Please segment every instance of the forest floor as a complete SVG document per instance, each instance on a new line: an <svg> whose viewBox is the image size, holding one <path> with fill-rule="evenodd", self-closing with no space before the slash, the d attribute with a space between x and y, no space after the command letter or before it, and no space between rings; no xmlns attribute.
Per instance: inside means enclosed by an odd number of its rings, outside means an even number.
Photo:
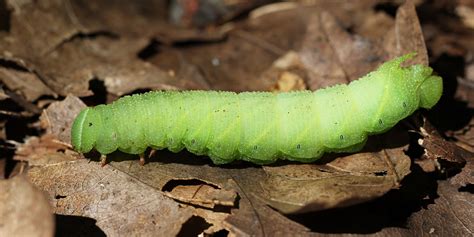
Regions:
<svg viewBox="0 0 474 237"><path fill-rule="evenodd" d="M236 0L232 1L188 0L155 1L3 0L0 6L0 236L355 236L474 236L474 158L474 1L419 0L407 1L367 0L360 1L302 0L276 3L270 0ZM207 156L197 156L185 151L177 153L161 150L148 157L145 165L140 165L137 156L116 152L108 156L108 163L101 167L98 154L79 154L72 149L70 136L72 123L79 112L87 106L110 103L122 96L154 90L191 90L262 91L284 92L296 90L314 90L355 80L374 70L384 62L413 51L418 54L408 63L430 65L443 79L444 92L438 104L432 110L419 110L384 134L372 136L363 150L353 154L328 154L315 163L305 164L283 161L261 166L243 162L215 166Z"/></svg>

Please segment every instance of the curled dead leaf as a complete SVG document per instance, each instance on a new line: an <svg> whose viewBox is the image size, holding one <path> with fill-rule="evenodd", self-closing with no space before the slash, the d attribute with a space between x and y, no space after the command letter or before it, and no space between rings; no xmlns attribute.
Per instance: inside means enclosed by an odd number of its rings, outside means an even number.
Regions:
<svg viewBox="0 0 474 237"><path fill-rule="evenodd" d="M214 185L209 184L201 181L195 180L170 180L175 183L173 187L167 187L169 183L163 187L166 195L176 200L193 205L201 206L212 209L216 206L225 206L234 207L237 196L236 192L232 190L224 190Z"/></svg>
<svg viewBox="0 0 474 237"><path fill-rule="evenodd" d="M432 172L436 170L443 170L450 167L441 167L439 160L449 161L452 167L462 167L461 172L457 174L451 179L451 183L463 186L465 185L474 183L474 167L473 163L474 157L474 153L468 151L452 142L444 140L429 121L425 119L423 127L420 128L423 138L419 140L419 144L424 148L424 153L421 160L415 161L427 172Z"/></svg>
<svg viewBox="0 0 474 237"><path fill-rule="evenodd" d="M15 151L14 160L24 161L28 161L30 166L39 165L50 164L54 164L60 162L74 160L78 158L69 155L70 146L58 140L53 134L47 134L40 137L35 137L35 136L27 138L24 143L20 144Z"/></svg>

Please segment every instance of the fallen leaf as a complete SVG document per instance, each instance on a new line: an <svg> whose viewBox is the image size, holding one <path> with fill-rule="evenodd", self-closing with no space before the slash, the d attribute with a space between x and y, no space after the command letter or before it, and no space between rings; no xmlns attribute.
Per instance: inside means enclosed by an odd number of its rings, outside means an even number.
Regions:
<svg viewBox="0 0 474 237"><path fill-rule="evenodd" d="M192 216L193 211L185 207L180 207L177 203L166 197L161 193L131 177L109 166L102 167L83 159L54 165L39 166L33 167L28 171L28 175L32 182L40 188L48 192L48 199L56 214L81 216L96 219L96 225L108 235L148 235L175 236L179 231L182 224Z"/></svg>
<svg viewBox="0 0 474 237"><path fill-rule="evenodd" d="M408 52L418 51L416 62L428 63L416 10L411 2L395 11L395 7L402 2L356 1L342 5L336 1L293 2L285 6L274 4L270 10L262 9L229 24L203 29L178 29L165 22L169 12L169 1L139 1L121 4L108 0L90 2L49 0L39 1L6 1L0 10L11 23L0 28L0 63L10 80L19 75L28 80L27 85L17 82L7 86L5 94L15 104L34 115L54 100L39 83L52 90L52 95L69 96L63 101L53 104L43 111L42 122L47 131L67 143L70 124L82 105L76 96L91 96L83 99L90 105L112 100L121 95L152 89L185 89L267 90L276 84L281 91L308 87L313 89L334 83L351 81L370 71L389 58ZM463 212L456 209L454 217L445 212L442 198L436 199L431 192L425 200L423 189L432 184L434 173L429 180L409 179L410 161L403 152L407 145L406 130L395 127L394 131L402 131L404 138L392 133L370 139L379 146L368 145L364 152L352 155L328 155L315 164L277 163L271 166L255 166L244 162L221 166L212 165L207 157L200 158L185 152L174 154L161 150L143 166L138 165L137 157L117 152L109 156L112 163L101 169L94 154L86 154L92 161L77 159L78 155L56 142L54 137L38 135L37 118L31 116L20 124L32 129L14 135L17 141L30 137L16 149L18 159L28 160L30 177L46 191L56 211L57 234L110 235L169 235L290 236L371 234L375 236L447 234L451 232L457 234L469 233L470 228ZM430 52L457 57L450 66L460 62L469 65L470 34L462 30L460 20L436 14L419 17L431 24L426 32ZM404 196L387 203L385 197L408 186L414 188L421 201L437 203L424 206L429 212L414 210L409 202L396 206ZM427 150L433 155L453 158L460 153L438 135L426 139ZM450 179L464 195L470 188L472 164L465 156L467 162L461 173ZM360 220L351 220L342 215L334 219L335 230L323 231L310 225L328 225L325 214L340 210ZM367 207L374 202L393 207L380 211L380 220L365 218L359 206ZM469 83L469 67L462 67L466 77L456 81L449 77L445 82ZM437 213L444 213L449 221L461 220L451 226L438 220ZM418 10L430 14L426 8L438 3L423 3ZM347 225L358 226L359 231L344 231ZM453 136L469 140L469 132ZM4 139L12 139L12 131L7 131ZM456 4L440 3L455 9ZM319 214L316 220L305 216ZM464 229L458 223L467 223ZM455 70L448 66L446 72ZM366 213L377 211L369 208ZM448 151L439 148L447 146Z"/></svg>
<svg viewBox="0 0 474 237"><path fill-rule="evenodd" d="M384 148L380 151L353 154L341 157L325 164L288 165L272 167L263 167L268 175L260 185L265 192L262 198L271 206L284 213L290 214L317 211L333 208L353 205L377 198L391 190L399 187L400 180L410 173L410 160L404 153L405 146L391 148ZM384 135L385 144L390 143L390 137L394 137L394 132Z"/></svg>
<svg viewBox="0 0 474 237"><path fill-rule="evenodd" d="M437 162L439 159L444 160L451 162L455 165L462 166L466 163L466 159L472 159L474 156L474 154L462 148L451 142L449 142L442 138L432 125L425 119L423 127L420 128L423 138L418 141L421 146L425 148L423 159ZM436 163L437 168L440 168L438 163ZM469 166L465 168L469 170Z"/></svg>
<svg viewBox="0 0 474 237"><path fill-rule="evenodd" d="M159 190L166 190L169 183L180 184L179 180L198 180L205 184L217 187L221 190L234 190L240 197L237 209L232 208L232 214L227 219L228 224L226 229L251 235L262 233L279 233L283 230L267 226L269 223L277 221L289 225L290 221L274 210L268 208L267 204L284 213L307 212L351 205L374 199L399 186L399 181L410 172L410 160L404 153L405 146L394 145L395 147L382 150L378 148L384 144L392 144L393 138L400 143L407 140L406 133L395 130L383 139L379 137L373 139L368 149L379 149L379 152L356 154L336 159L326 164L287 164L283 166L266 166L262 169L236 166L227 167L209 166L209 159L200 159L194 155L186 153L173 154L169 152L159 152L144 166L140 166L133 156L126 156L120 153L116 153L110 158L112 166ZM181 189L181 197L193 196L196 191L196 186ZM308 230L299 225L292 224L288 232L281 233L290 233L290 229L304 234ZM189 204L194 204L194 200L177 199Z"/></svg>
<svg viewBox="0 0 474 237"><path fill-rule="evenodd" d="M86 107L84 103L78 98L74 96L68 96L62 101L54 102L49 105L47 109L44 109L40 117L40 122L42 128L46 129L46 133L52 135L60 141L69 144L71 143L71 128L74 120L77 115L80 111Z"/></svg>
<svg viewBox="0 0 474 237"><path fill-rule="evenodd" d="M34 101L40 97L46 95L55 96L55 93L49 88L40 80L36 74L27 71L17 70L12 68L4 67L0 67L0 80L12 91L16 91L29 101Z"/></svg>
<svg viewBox="0 0 474 237"><path fill-rule="evenodd" d="M176 200L194 205L200 206L212 209L217 205L222 206L228 206L233 207L237 197L236 191L228 190L222 190L218 188L208 184L200 182L196 182L193 180L189 180L191 182L186 182L187 180L173 180L176 181L176 186L168 188L163 187L166 195ZM199 184L193 184L195 183L201 183Z"/></svg>
<svg viewBox="0 0 474 237"><path fill-rule="evenodd" d="M162 69L167 71L168 73L176 78L176 84L179 88L208 90L210 87L209 83L203 74L200 70L196 65L190 63L188 59L178 50L171 48L162 48L159 54L155 54L150 56L147 61L155 65L159 65Z"/></svg>
<svg viewBox="0 0 474 237"><path fill-rule="evenodd" d="M60 162L73 160L78 159L67 152L59 152L62 151L66 151L70 147L66 144L56 139L55 135L47 134L40 137L30 137L23 143L18 146L15 152L13 159L20 161L28 161L30 166L38 165L53 164Z"/></svg>
<svg viewBox="0 0 474 237"><path fill-rule="evenodd" d="M174 79L158 68L146 62L141 61L136 55L147 45L149 39L137 36L147 27L122 27L116 17L120 16L124 19L133 19L137 25L144 25L151 26L155 22L162 22L163 18L156 14L151 14L144 18L123 17L126 13L140 15L133 11L141 8L141 4L132 4L124 7L120 4L110 4L106 1L101 1L95 4L84 4L79 1L67 2L51 0L38 3L29 1L20 3L9 1L8 5L13 9L11 30L7 32L1 32L0 50L2 59L15 64L35 74L31 79L36 84L43 83L55 93L64 96L69 93L79 96L92 95L88 88L88 82L95 77L103 80L109 92L119 96L138 89L168 89L173 88ZM91 11L103 4L109 10L106 15L90 15ZM119 33L129 36L120 38ZM53 31L51 25L55 26Z"/></svg>
<svg viewBox="0 0 474 237"><path fill-rule="evenodd" d="M265 83L268 83L268 87L272 91L282 92L286 92L296 90L302 90L306 89L305 79L307 81L306 69L303 65L297 53L293 51L289 51L284 55L276 60L269 69L262 73L260 80L261 80Z"/></svg>
<svg viewBox="0 0 474 237"><path fill-rule="evenodd" d="M39 190L33 185L22 175L18 175L10 179L4 180L0 180L0 208L0 236L36 236L43 237L54 236L55 230L55 226L54 217L50 206L43 192Z"/></svg>
<svg viewBox="0 0 474 237"><path fill-rule="evenodd" d="M109 37L97 37L93 39L75 38L65 43L59 47L36 63L37 70L47 79L49 87L53 88L58 94L62 95L73 94L79 96L87 96L92 94L89 90L89 81L95 78L102 80L108 92L118 96L120 96L138 89L166 89L174 88L175 79L160 69L146 62L140 60L136 57L136 53L147 44L147 40L143 39L117 39Z"/></svg>
<svg viewBox="0 0 474 237"><path fill-rule="evenodd" d="M428 65L428 55L423 34L416 11L415 6L411 1L407 1L398 8L396 13L395 24L393 28L389 32L384 39L384 49L388 52L389 58L391 58L408 53L415 52L417 53L414 58L410 60L410 63Z"/></svg>
<svg viewBox="0 0 474 237"><path fill-rule="evenodd" d="M200 208L194 208L194 216L202 218L208 223L211 225L206 229L205 229L200 233L199 234L203 233L209 235L218 233L220 231L225 231L224 221L229 215L228 213L218 212L211 210L204 209ZM182 230L182 231L186 231L186 226L183 225Z"/></svg>
<svg viewBox="0 0 474 237"><path fill-rule="evenodd" d="M389 15L385 12L381 11L376 12L372 11L367 13L368 16L364 17L362 23L358 25L355 25L354 31L366 38L375 39L379 38L383 38L387 34L387 30L393 27L394 23L394 19Z"/></svg>
<svg viewBox="0 0 474 237"><path fill-rule="evenodd" d="M323 11L313 17L309 24L303 44L299 52L302 61L309 72L309 87L313 90L337 84L347 83L360 77L373 70L383 59L383 53L379 45L375 44L375 42L356 35L351 35L342 28L338 23L336 18L330 13Z"/></svg>
<svg viewBox="0 0 474 237"><path fill-rule="evenodd" d="M171 182L177 182L174 180L198 180L219 188L221 192L225 193L231 191L238 194L240 196L230 210L231 214L226 219L223 225L228 232L240 235L262 235L262 233L269 235L278 234L305 233L309 233L307 229L283 216L281 214L270 208L256 195L263 192L258 181L265 177L265 170L258 168L243 166L222 167L209 165L209 160L205 159L200 159L194 155L184 152L178 154L162 151L158 151L156 156L151 158L145 166L140 166L136 160L127 160L135 158L118 153L111 157L111 161L110 165L128 174L146 184L159 190L161 190ZM278 226L284 225L289 227L283 230ZM121 162L112 162L115 160Z"/></svg>
<svg viewBox="0 0 474 237"><path fill-rule="evenodd" d="M309 229L298 223L291 220L277 212L266 204L259 196L262 191L260 183L255 181L263 179L266 175L262 169L249 168L247 169L235 170L231 173L236 190L242 198L239 203L239 209L234 209L229 217L225 221L225 225L230 232L243 236L286 236L290 235L303 236L310 235Z"/></svg>
<svg viewBox="0 0 474 237"><path fill-rule="evenodd" d="M198 47L184 47L179 49L186 61L197 66L204 76L211 89L220 90L240 91L259 90L268 90L271 85L263 80L257 80L262 73L269 68L276 59L284 55L287 51L298 47L301 36L304 35L307 21L307 16L311 14L311 9L300 9L292 11L284 11L266 15L258 18L249 20L242 25L231 30L226 41L220 43L201 45ZM161 55L162 61L152 61L159 66L166 57ZM293 19L289 22L287 19Z"/></svg>
<svg viewBox="0 0 474 237"><path fill-rule="evenodd" d="M466 192L459 192L457 188L447 182L439 182L438 191L438 197L433 205L429 205L428 208L421 210L413 215L408 223L411 231L412 235L419 235L423 233L435 236L472 236L474 232L474 221L471 214L474 213L474 209L472 193Z"/></svg>

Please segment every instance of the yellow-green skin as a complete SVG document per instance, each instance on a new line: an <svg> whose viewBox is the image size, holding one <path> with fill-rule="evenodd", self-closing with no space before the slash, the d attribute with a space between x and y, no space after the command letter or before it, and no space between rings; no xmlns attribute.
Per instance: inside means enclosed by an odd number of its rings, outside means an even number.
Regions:
<svg viewBox="0 0 474 237"><path fill-rule="evenodd" d="M131 154L141 154L149 147L156 149L167 148L175 153L185 148L196 155L208 155L215 164L229 163L237 158L259 164L273 163L278 158L304 162L311 162L319 158L326 152L355 152L363 147L369 135L382 133L411 114L420 107L429 109L437 103L442 93L442 79L432 74L432 68L420 64L401 68L400 63L413 56L409 54L387 62L373 72L347 85L338 85L312 92L306 91L282 93L260 92L246 92L242 93L207 91L161 91L123 97L112 104L86 108L77 116L72 129L72 144L78 152L85 153L95 149L102 154L108 154L116 150Z"/></svg>

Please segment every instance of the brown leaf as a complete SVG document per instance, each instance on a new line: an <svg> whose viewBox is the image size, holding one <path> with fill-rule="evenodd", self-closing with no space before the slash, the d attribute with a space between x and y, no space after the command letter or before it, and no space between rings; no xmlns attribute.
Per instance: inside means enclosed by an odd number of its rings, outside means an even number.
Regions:
<svg viewBox="0 0 474 237"><path fill-rule="evenodd" d="M316 89L348 82L357 79L376 68L382 61L414 51L418 53L416 57L411 63L422 63L427 64L427 54L421 29L413 4L407 2L398 9L394 27L391 28L391 21L384 16L381 21L385 23L386 27L377 26L378 33L369 33L361 31L364 35L375 38L367 38L357 35L352 35L348 33L331 13L323 11L311 18L300 52L301 59L308 71L309 75L309 88ZM384 43L376 37L380 35L386 36ZM370 12L366 19L373 19L369 17L375 13Z"/></svg>
<svg viewBox="0 0 474 237"><path fill-rule="evenodd" d="M459 192L456 187L451 185L447 182L439 182L438 191L439 198L436 199L434 204L425 209L423 209L413 215L408 224L412 233L411 235L420 235L421 233L425 233L436 236L472 236L474 232L474 221L471 214L474 213L474 209L472 193L466 192Z"/></svg>
<svg viewBox="0 0 474 237"><path fill-rule="evenodd" d="M50 52L62 42L83 30L80 24L74 21L72 9L66 7L68 2L57 0L49 0L40 2L28 1L19 2L11 0L7 2L7 6L12 10L11 19L11 28L9 32L1 32L0 45L2 57L6 59L10 59L27 68L26 65L30 65L28 61L36 57L41 57Z"/></svg>
<svg viewBox="0 0 474 237"><path fill-rule="evenodd" d="M65 96L69 93L80 96L86 96L92 94L88 89L88 81L95 77L104 80L106 86L111 93L119 96L135 90L146 88L150 89L176 88L173 85L174 79L160 69L140 60L137 55L146 45L150 40L146 38L120 38L114 31L104 27L119 27L118 31L122 30L124 25L115 19L133 19L137 24L133 27L125 27L128 36L138 36L131 28L143 32L147 27L136 27L145 24L150 26L155 22L164 20L155 13L143 18L125 17L126 13L140 15L129 10L131 9L138 10L141 6L137 4L107 4L108 1L101 1L97 4L104 4L108 10L104 19L99 18L104 14L97 14L91 17L88 7L92 8L98 6L93 4L75 4L75 2L50 0L39 3L35 2L27 2L20 4L12 1L8 4L13 8L11 32L1 32L5 36L0 38L0 50L2 54L1 58L35 73L49 89L60 95ZM117 6L118 10L109 6ZM27 90L21 93L27 94ZM146 21L152 18L155 20Z"/></svg>
<svg viewBox="0 0 474 237"><path fill-rule="evenodd" d="M58 94L65 95L70 93L79 96L84 96L91 95L91 91L89 91L89 80L97 78L103 81L107 91L115 95L120 96L135 90L148 88L153 89L174 88L175 79L160 69L146 62L144 62L136 58L136 53L146 45L147 41L144 39L139 40L135 39L117 39L105 37L98 37L91 40L78 38L67 42L59 47L36 63L37 70L45 77L49 86L55 90Z"/></svg>
<svg viewBox="0 0 474 237"><path fill-rule="evenodd" d="M304 64L310 73L309 86L312 90L338 84L346 83L359 78L375 68L382 60L382 53L379 45L372 41L356 35L351 35L342 28L338 23L336 18L330 13L323 11L311 18L302 47L299 53Z"/></svg>
<svg viewBox="0 0 474 237"><path fill-rule="evenodd" d="M239 208L232 211L232 215L228 216L224 224L230 232L238 236L307 236L311 234L309 229L298 223L292 221L277 212L268 206L257 195L262 192L260 185L257 181L263 178L265 174L262 169L258 169L250 168L251 169L233 170L231 173L235 187L241 198L239 202Z"/></svg>
<svg viewBox="0 0 474 237"><path fill-rule="evenodd" d="M417 55L409 62L415 64L421 64L428 65L428 55L423 35L414 4L410 1L407 1L399 7L397 11L394 28L390 32L392 33L387 34L385 40L384 38L385 49L388 53L390 58L413 52L417 52Z"/></svg>
<svg viewBox="0 0 474 237"><path fill-rule="evenodd" d="M49 105L47 109L43 110L40 119L41 127L46 129L46 133L52 135L59 140L66 143L70 144L71 140L70 136L71 134L71 128L74 120L81 110L85 108L86 106L80 99L74 96L68 96L62 101L55 102Z"/></svg>
<svg viewBox="0 0 474 237"><path fill-rule="evenodd" d="M216 205L233 207L236 199L237 195L235 191L229 190L222 190L206 183L196 184L191 183L183 182L183 186L179 184L179 180L173 180L177 182L176 186L171 189L170 191L165 193L168 196L179 201L191 204L213 209Z"/></svg>
<svg viewBox="0 0 474 237"><path fill-rule="evenodd" d="M451 183L463 186L465 185L474 183L474 168L473 163L474 157L474 153L464 149L452 142L444 140L429 121L425 120L423 127L420 128L423 139L419 139L419 144L425 148L424 154L421 160L415 161L427 172L431 172L441 168L437 160L445 160L451 162L455 165L462 167L463 165L462 171L451 179Z"/></svg>
<svg viewBox="0 0 474 237"><path fill-rule="evenodd" d="M64 161L69 161L77 158L72 157L66 153L60 151L64 150L65 151L70 147L62 142L57 140L55 136L50 134L39 137L30 137L22 144L18 146L15 152L13 159L21 161L28 161L30 166L38 165L53 164Z"/></svg>
<svg viewBox="0 0 474 237"><path fill-rule="evenodd" d="M165 190L169 183L178 180L198 180L220 189L214 191L231 190L238 193L240 198L237 205L233 206L232 213L226 220L226 229L239 234L259 235L263 233L289 233L293 231L301 234L308 233L306 228L289 220L267 206L268 204L284 213L307 212L337 207L342 207L374 199L397 187L400 180L410 172L410 160L403 152L405 147L394 144L393 140L406 144L406 133L400 133L396 130L390 134L384 136L383 140L379 137L373 139L372 143L378 144L379 147L388 144L395 147L372 153L361 153L336 159L326 165L306 164L289 164L282 166L266 166L262 169L236 166L226 167L208 166L209 159L200 160L197 156L186 153L173 154L166 152L157 152L157 158L153 158L144 166L140 166L136 160L124 161L124 159L136 159L136 157L128 157L117 153L111 159L110 165L159 190ZM191 195L195 192L195 186L191 186L182 196ZM280 225L287 225L288 229L283 230L276 227ZM179 199L192 205L194 200ZM371 148L374 144L369 144L369 150L378 148ZM281 223L276 226L269 223Z"/></svg>
<svg viewBox="0 0 474 237"><path fill-rule="evenodd" d="M218 212L211 210L200 208L194 208L194 216L202 218L208 223L212 225L202 231L204 232L202 233L210 235L216 233L220 231L225 230L224 221L229 215L228 213L222 212ZM182 230L182 231L186 231L186 226L183 225ZM191 208L193 207L188 207Z"/></svg>
<svg viewBox="0 0 474 237"><path fill-rule="evenodd" d="M55 228L54 217L49 204L43 192L39 190L33 185L22 175L17 176L7 180L0 180L0 210L0 236L36 236L43 237L54 236Z"/></svg>
<svg viewBox="0 0 474 237"><path fill-rule="evenodd" d="M174 180L199 180L203 182L219 188L219 192L227 192L238 193L239 197L231 210L231 215L228 216L223 224L227 230L238 235L260 235L264 234L271 235L279 233L287 235L293 233L309 233L305 227L293 222L267 206L257 195L263 192L259 180L266 176L263 169L248 167L235 166L229 167L209 166L209 160L200 158L188 153L173 154L168 152L157 152L157 161L154 156L145 166L140 166L136 160L126 161L122 159L132 159L123 155L115 154L110 165L118 169L159 190L163 190L170 182L177 182ZM120 162L113 162L114 158L116 160L123 160ZM282 230L280 226L287 226Z"/></svg>
<svg viewBox="0 0 474 237"><path fill-rule="evenodd" d="M40 78L43 83L54 92L64 96L70 93L80 96L91 95L90 80L103 82L109 97L126 94L138 89L164 89L177 88L243 90L261 90L270 88L265 77L269 76L273 86L279 81L279 88L298 88L303 80L312 88L355 79L373 69L384 60L407 52L418 51L418 62L426 63L426 52L419 52L423 38L413 5L406 4L398 11L396 19L373 9L375 3L379 8L387 5L375 1L356 1L345 4L329 1L315 1L315 7L300 6L258 15L234 24L205 30L171 28L164 21L168 1L117 3L107 0L94 2L45 0L41 1L9 1L8 6L12 7L11 31L0 32L0 56L3 60L24 69L30 79ZM239 164L218 167L187 153L172 154L160 151L146 166L139 166L134 157L118 153L111 156L112 163L104 168L93 162L72 159L68 149L57 147L53 139L46 136L34 137L18 149L18 154L29 160L31 177L47 191L57 213L63 217L81 217L93 221L109 235L158 235L185 235L187 230L202 226L196 233L213 234L225 228L232 235L272 236L285 235L311 235L311 230L279 213L306 212L350 205L377 198L396 186L409 171L410 160L402 153L407 140L388 133L386 142L359 154L343 157L325 156L326 164L294 164L280 163L262 168ZM79 107L69 108L71 97L52 105L43 113L42 120L50 132L67 142L69 134L67 129ZM15 89L17 93L30 99L40 96L42 92L31 90ZM286 58L293 52L298 52L297 57ZM399 235L408 235L413 232L405 231ZM205 45L195 42L214 42ZM189 179L198 184L188 184ZM56 155L66 160L56 159Z"/></svg>
<svg viewBox="0 0 474 237"><path fill-rule="evenodd" d="M20 2L12 1L7 2L8 7L12 9L11 30L1 43L7 50L1 52L7 57L17 56L23 58L40 57L55 50L60 45L66 43L76 37L94 37L98 35L119 35L129 38L149 38L153 36L160 38L166 38L169 43L176 42L182 42L188 39L192 40L199 39L205 42L208 38L212 41L223 37L223 32L216 31L215 33L184 29L178 30L172 25L166 23L167 2L163 1L131 2L127 4L118 4L112 0L97 1L92 4L86 1L74 1L46 0L41 2L29 1Z"/></svg>
<svg viewBox="0 0 474 237"><path fill-rule="evenodd" d="M461 148L455 144L447 141L443 139L429 121L425 120L423 127L420 128L423 139L420 139L419 144L425 148L425 156L429 159L435 160L439 158L445 160L456 163L461 164L465 164L465 158L473 156L474 154Z"/></svg>
<svg viewBox="0 0 474 237"><path fill-rule="evenodd" d="M267 90L273 85L263 80L258 80L260 74L267 70L277 58L284 55L289 50L297 48L301 37L304 33L308 19L307 17L312 14L311 9L306 9L302 8L297 10L277 12L259 17L256 19L251 19L240 26L229 32L229 35L226 41L221 43L201 45L198 47L191 47L181 48L180 50L187 62L197 66L204 76L211 89L222 90L240 91L255 90ZM161 63L167 58L165 56L161 56ZM160 62L153 61L157 64Z"/></svg>
<svg viewBox="0 0 474 237"><path fill-rule="evenodd" d="M96 219L97 225L108 235L144 235L175 236L179 231L182 224L192 216L192 209L182 207L156 190L109 166L102 167L86 160L78 160L73 162L61 163L54 165L32 167L28 174L33 183L42 189L48 191L48 198L56 214L81 216Z"/></svg>
<svg viewBox="0 0 474 237"><path fill-rule="evenodd" d="M130 2L126 4L119 4L112 0L97 1L92 4L87 1L71 1L70 6L64 6L65 10L72 10L71 17L80 23L83 27L92 31L98 32L105 30L108 32L113 32L120 35L133 38L154 38L163 43L170 45L174 43L189 42L187 41L198 42L210 42L222 40L225 36L227 32L226 27L219 27L205 30L185 28L179 28L173 25L168 22L169 8L169 3L165 1L160 1Z"/></svg>
<svg viewBox="0 0 474 237"><path fill-rule="evenodd" d="M34 101L40 97L44 95L49 95L53 96L56 94L49 88L40 80L36 74L29 72L18 70L13 69L5 67L0 67L0 80L12 91L16 91L24 97L29 101Z"/></svg>
<svg viewBox="0 0 474 237"><path fill-rule="evenodd" d="M302 90L306 89L305 80L307 80L306 69L303 65L297 53L293 51L290 51L278 59L274 61L271 67L264 72L262 74L260 79L265 83L268 83L268 87L271 91L284 92L292 91L297 90Z"/></svg>
<svg viewBox="0 0 474 237"><path fill-rule="evenodd" d="M470 156L465 158L466 159L466 163L462 169L460 173L456 174L455 176L450 179L450 183L454 185L461 186L466 186L470 184L474 184L474 156Z"/></svg>
<svg viewBox="0 0 474 237"><path fill-rule="evenodd" d="M382 11L375 12L371 11L367 13L367 16L362 19L362 24L356 25L354 31L366 38L375 39L381 38L385 37L387 33L387 29L392 28L394 24L394 20L391 16L386 13Z"/></svg>
<svg viewBox="0 0 474 237"><path fill-rule="evenodd" d="M165 48L158 54L154 55L147 59L151 63L155 65L159 65L162 69L167 71L168 73L176 78L176 84L178 88L195 89L202 89L200 90L210 89L209 83L203 74L200 70L198 66L191 64L187 58L183 56L183 53L178 50L171 48Z"/></svg>
<svg viewBox="0 0 474 237"><path fill-rule="evenodd" d="M7 114L11 113L10 114L14 116L25 117L31 116L31 114L39 114L41 111L37 106L20 95L14 92L7 90L5 90L5 94L14 102L25 110L27 110L23 112L17 113L11 111L7 111L6 115Z"/></svg>
<svg viewBox="0 0 474 237"><path fill-rule="evenodd" d="M405 146L394 148L385 148L379 152L359 153L338 158L326 164L320 165L315 164L279 166L273 167L264 167L267 176L261 185L265 192L263 197L268 204L284 213L297 213L317 211L331 208L348 206L368 201L381 196L390 190L399 187L399 181L410 172L410 160L404 153ZM388 134L385 139L390 139Z"/></svg>

